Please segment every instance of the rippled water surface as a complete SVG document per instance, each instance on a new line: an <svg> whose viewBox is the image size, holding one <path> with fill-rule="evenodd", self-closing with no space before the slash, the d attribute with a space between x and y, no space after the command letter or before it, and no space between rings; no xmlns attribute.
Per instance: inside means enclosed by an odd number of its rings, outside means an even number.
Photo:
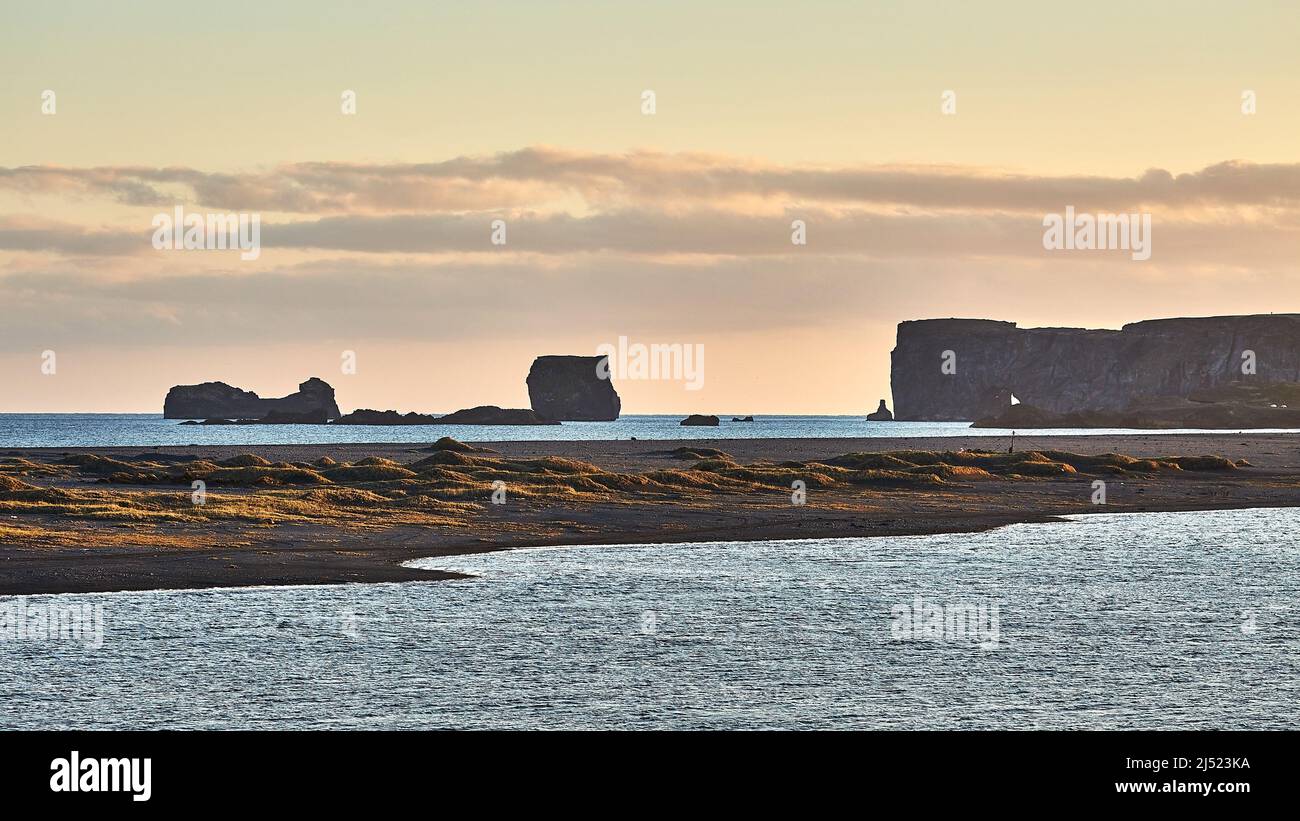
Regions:
<svg viewBox="0 0 1300 821"><path fill-rule="evenodd" d="M99 650L68 641L0 640L0 728L117 728L1293 728L1300 727L1300 508L1249 511L1081 516L1062 524L1017 525L986 533L921 537L545 549L421 561L478 575L458 582L1 598L0 607L44 608L49 602L103 604L106 633ZM902 630L900 607L958 607L997 608L996 635L948 630L933 639Z"/></svg>
<svg viewBox="0 0 1300 821"><path fill-rule="evenodd" d="M1009 429L972 429L967 422L867 422L860 416L758 416L753 423L730 422L732 415L723 415L719 427L682 427L678 415L626 415L613 422L567 422L561 425L533 426L477 426L455 425L402 426L324 425L270 425L206 426L184 425L155 414L0 414L0 448L108 446L169 446L429 442L446 435L465 441L563 441L644 439L657 440L733 438L1009 436ZM1116 434L1163 434L1197 432L1188 430L1055 429L1048 431L1018 430L1021 435Z"/></svg>

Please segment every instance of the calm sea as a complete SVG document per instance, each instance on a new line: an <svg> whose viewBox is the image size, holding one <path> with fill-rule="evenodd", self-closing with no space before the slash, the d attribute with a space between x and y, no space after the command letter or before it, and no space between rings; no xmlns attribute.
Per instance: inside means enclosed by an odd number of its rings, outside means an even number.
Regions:
<svg viewBox="0 0 1300 821"><path fill-rule="evenodd" d="M730 438L1009 436L1011 430L970 428L968 423L896 422L866 422L859 416L760 416L752 423L731 422L728 415L718 427L681 427L681 415L627 415L614 422L568 422L558 426L340 426L300 425L206 426L183 425L155 414L0 414L0 448L36 447L297 444L428 442L447 435L465 441L498 441L529 440L546 441L651 439L656 440ZM1139 431L1120 429L1055 429L1048 431L1018 430L1019 434L1185 433L1198 431Z"/></svg>
<svg viewBox="0 0 1300 821"><path fill-rule="evenodd" d="M1064 523L1016 525L985 533L917 537L541 549L422 561L423 566L472 571L473 579L451 582L0 598L0 607L40 612L50 603L103 605L103 641L0 640L0 728L1145 728L1300 728L1300 509L1078 516Z"/></svg>

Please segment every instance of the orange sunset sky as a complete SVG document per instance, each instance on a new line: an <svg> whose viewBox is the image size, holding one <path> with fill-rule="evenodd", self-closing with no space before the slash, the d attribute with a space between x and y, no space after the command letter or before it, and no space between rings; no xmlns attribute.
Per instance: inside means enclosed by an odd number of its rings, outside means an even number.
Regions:
<svg viewBox="0 0 1300 821"><path fill-rule="evenodd" d="M865 413L889 395L889 353L898 321L931 317L985 317L1039 325L1111 327L1150 317L1295 311L1300 303L1300 17L1290 3L1129 2L1087 4L889 2L715 3L224 3L201 7L149 2L29 4L6 9L0 54L0 412L159 412L169 386L217 379L276 397L314 374L336 386L340 406L437 412L481 404L527 407L527 367L540 354L587 354L626 335L632 342L704 344L707 363L702 391L672 382L616 382L626 413ZM1152 214L1152 258L1138 262L1126 252L1043 250L1043 216L1065 210ZM262 252L155 250L151 219L180 205L188 211L259 214ZM791 221L807 223L807 245L791 245ZM506 246L489 242L495 219L507 223ZM357 374L340 373L342 352L356 352ZM57 373L41 373L45 350L57 353ZM343 92L356 92L356 114L341 111ZM940 109L946 90L955 92L956 113ZM644 91L654 91L655 112L643 113Z"/></svg>

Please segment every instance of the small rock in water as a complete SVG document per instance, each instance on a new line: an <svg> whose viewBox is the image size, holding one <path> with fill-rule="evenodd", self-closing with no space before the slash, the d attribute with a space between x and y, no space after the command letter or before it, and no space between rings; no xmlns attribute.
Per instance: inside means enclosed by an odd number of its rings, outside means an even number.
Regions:
<svg viewBox="0 0 1300 821"><path fill-rule="evenodd" d="M869 414L865 417L866 421L893 421L893 415L888 408L884 399L880 399L878 407L876 411Z"/></svg>
<svg viewBox="0 0 1300 821"><path fill-rule="evenodd" d="M692 414L678 424L682 426L718 426L720 422L719 417L715 415Z"/></svg>

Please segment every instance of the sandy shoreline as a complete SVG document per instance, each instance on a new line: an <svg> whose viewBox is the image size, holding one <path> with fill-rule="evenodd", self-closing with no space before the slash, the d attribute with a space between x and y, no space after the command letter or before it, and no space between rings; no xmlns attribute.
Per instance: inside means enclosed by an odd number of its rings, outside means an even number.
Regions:
<svg viewBox="0 0 1300 821"><path fill-rule="evenodd" d="M513 496L506 505L488 504L487 493L464 498L471 511L459 519L429 523L372 516L353 528L302 518L262 522L141 524L121 521L88 521L67 515L23 512L3 516L0 543L0 594L14 594L454 579L455 574L401 567L411 559L537 546L910 535L981 531L1016 522L1049 521L1066 514L1270 507L1300 505L1300 434L1215 433L1016 437L1016 451L1051 450L1090 455L1117 452L1143 457L1217 455L1252 465L1227 472L1182 471L1105 477L1109 497L1104 507L1091 503L1093 476L1080 474L1021 481L950 482L930 487L809 488L807 505L791 505L789 490L781 487L666 496L587 497ZM686 467L665 451L690 446L723 449L742 465L828 459L842 453L972 449L1006 451L1007 441L983 436L897 439L773 439L474 443L509 461L559 457L626 474L644 474ZM0 456L53 464L68 454L92 454L126 459L150 456L193 457L214 461L250 453L275 462L313 462L325 456L343 463L377 456L407 465L429 455L420 445L398 444L6 449ZM257 499L258 489L213 489L227 498ZM74 485L118 492L117 485ZM188 487L149 492L188 494Z"/></svg>
<svg viewBox="0 0 1300 821"><path fill-rule="evenodd" d="M773 457L796 459L856 451L883 452L912 449L931 450L982 449L1004 451L1010 445L1010 437L968 436L937 437L825 438L740 438L649 440L491 441L471 443L511 456L523 457L553 455L584 459L607 467L632 469L659 464L662 451L677 447L709 447L725 450L743 462ZM1249 431L1182 434L1149 433L1080 435L1016 435L1015 450L1053 449L1085 453L1110 452L1185 455L1213 453L1234 459L1247 458L1260 467L1300 467L1300 433L1255 433ZM372 456L409 460L423 446L417 442L260 445L178 446L149 447L136 445L92 447L0 448L0 455L53 456L68 453L131 455L142 453L191 454L222 458L251 452L281 461L310 460L326 455L340 460Z"/></svg>

